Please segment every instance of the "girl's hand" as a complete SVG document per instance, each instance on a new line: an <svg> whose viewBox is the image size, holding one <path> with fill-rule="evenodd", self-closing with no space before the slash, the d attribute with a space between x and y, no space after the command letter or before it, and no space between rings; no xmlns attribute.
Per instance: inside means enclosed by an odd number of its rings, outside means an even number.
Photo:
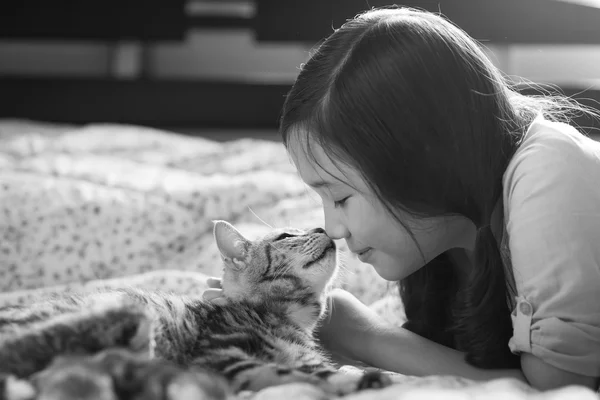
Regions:
<svg viewBox="0 0 600 400"><path fill-rule="evenodd" d="M225 303L225 299L223 296L223 292L221 284L221 279L212 277L208 278L206 282L209 288L209 289L205 290L202 295L204 300L218 304L222 304Z"/></svg>
<svg viewBox="0 0 600 400"><path fill-rule="evenodd" d="M316 333L316 337L324 348L331 353L333 360L340 364L360 364L366 359L370 348L374 342L379 328L389 325L383 320L376 313L347 291L335 288L329 295L328 311L321 321ZM203 299L212 303L223 304L227 301L223 296L220 278L210 278L206 281L209 288L203 292Z"/></svg>
<svg viewBox="0 0 600 400"><path fill-rule="evenodd" d="M369 349L376 341L377 334L380 329L389 325L378 315L349 292L339 289L335 289L330 293L328 311L317 329L317 338L325 349L330 352L334 361L341 364L353 364L365 362L368 357Z"/></svg>

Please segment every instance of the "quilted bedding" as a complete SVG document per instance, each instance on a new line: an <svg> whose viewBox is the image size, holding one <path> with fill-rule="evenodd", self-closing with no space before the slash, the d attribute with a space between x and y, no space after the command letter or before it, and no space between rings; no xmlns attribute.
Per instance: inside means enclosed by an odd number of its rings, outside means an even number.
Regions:
<svg viewBox="0 0 600 400"><path fill-rule="evenodd" d="M217 250L212 240L212 219L226 219L250 237L262 235L273 226L312 227L323 224L319 200L302 184L280 143L254 139L219 142L136 126L97 124L81 127L14 120L0 120L0 305L23 303L55 293L129 285L166 290L184 294L200 294L206 287L204 282L207 276L218 276L222 273ZM597 398L595 394L582 388L571 388L541 394L511 380L502 380L479 384L452 377L419 378L395 375L398 384L375 394L367 392L350 397L354 399L395 399L428 394L428 398L483 398L500 395L512 398L551 398L569 396ZM339 284L393 322L402 323L402 307L391 293L395 292L368 267L344 251L344 265ZM312 398L302 389L280 392L282 388L265 391L259 398Z"/></svg>

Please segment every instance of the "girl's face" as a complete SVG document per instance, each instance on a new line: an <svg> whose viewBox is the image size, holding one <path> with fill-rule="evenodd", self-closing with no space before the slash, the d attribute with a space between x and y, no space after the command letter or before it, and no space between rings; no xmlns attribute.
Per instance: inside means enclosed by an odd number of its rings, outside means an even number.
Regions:
<svg viewBox="0 0 600 400"><path fill-rule="evenodd" d="M303 181L313 189L322 199L326 233L334 239L344 239L352 252L356 254L361 261L372 265L378 274L383 278L390 281L397 281L406 277L446 250L459 247L471 249L474 244L476 231L473 223L467 218L455 216L449 217L417 218L402 211L399 216L403 223L412 231L413 236L388 212L355 169L344 164L334 164L316 142L311 142L312 157L308 157L302 135L295 134L290 136L288 148L293 161Z"/></svg>

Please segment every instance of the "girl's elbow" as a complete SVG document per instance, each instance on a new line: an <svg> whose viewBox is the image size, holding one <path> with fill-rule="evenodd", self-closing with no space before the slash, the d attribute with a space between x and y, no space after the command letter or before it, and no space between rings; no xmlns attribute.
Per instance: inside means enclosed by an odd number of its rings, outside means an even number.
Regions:
<svg viewBox="0 0 600 400"><path fill-rule="evenodd" d="M574 385L587 387L593 390L597 390L600 381L600 377L592 377L566 371L553 366L547 363L535 356L530 354L522 354L521 361L522 371L529 384L534 388L542 391L556 389Z"/></svg>

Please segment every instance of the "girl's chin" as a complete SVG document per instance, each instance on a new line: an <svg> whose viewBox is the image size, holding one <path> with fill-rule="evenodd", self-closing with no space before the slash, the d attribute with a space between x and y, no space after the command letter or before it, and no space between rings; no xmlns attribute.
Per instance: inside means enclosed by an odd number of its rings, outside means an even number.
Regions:
<svg viewBox="0 0 600 400"><path fill-rule="evenodd" d="M392 266L388 264L384 265L373 263L372 266L378 275L382 278L387 281L397 281L403 279L402 273L399 269L397 265Z"/></svg>
<svg viewBox="0 0 600 400"><path fill-rule="evenodd" d="M391 259L387 259L382 260L378 259L373 261L371 264L374 269L379 276L385 280L395 282L399 281L405 278L420 268L416 267L407 269L400 266L400 263Z"/></svg>

